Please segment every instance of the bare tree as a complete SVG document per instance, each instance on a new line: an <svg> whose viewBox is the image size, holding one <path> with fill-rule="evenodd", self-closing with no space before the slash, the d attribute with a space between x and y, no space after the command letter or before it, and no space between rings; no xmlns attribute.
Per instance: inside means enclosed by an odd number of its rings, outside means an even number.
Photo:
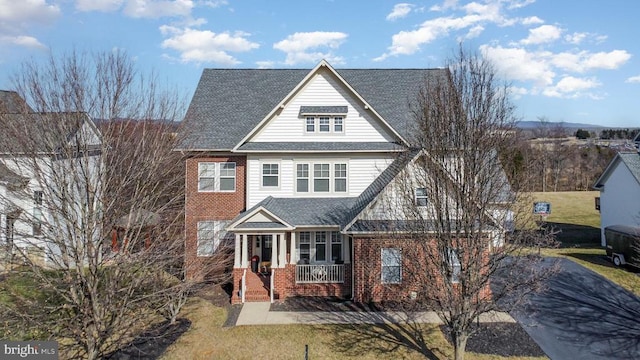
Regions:
<svg viewBox="0 0 640 360"><path fill-rule="evenodd" d="M481 314L504 309L519 302L528 292L539 289L550 272L535 265L541 258L527 255L527 245L546 243L549 239L545 233L536 231L511 231L515 223L527 222L531 204L524 195L511 187L501 162L514 163L509 157L515 154L514 117L507 86L500 83L491 64L477 55L470 55L462 49L448 64L448 77L426 79L423 89L418 95L414 110L415 125L413 143L416 150L413 160L391 185L392 189L381 200L377 213L390 219L404 219L383 223L399 250L387 254L401 256L395 263L402 263L401 282L413 290L405 303L406 309L417 310L434 309L446 326L454 346L456 359L463 359L466 344L469 337L478 328L474 325ZM527 179L525 171L512 172L512 180L523 184Z"/></svg>
<svg viewBox="0 0 640 360"><path fill-rule="evenodd" d="M47 63L26 62L13 78L15 88L32 108L19 113L0 115L4 131L1 161L14 175L23 181L0 195L3 212L15 215L4 218L5 238L24 266L20 275L38 288L27 290L20 286L6 289L10 299L4 314L11 317L10 327L38 329L37 338L57 339L66 357L99 358L121 347L144 330L157 314L169 312L174 321L188 287L183 278L184 232L183 226L184 174L182 156L172 150L177 140L177 122L183 114L184 101L176 91L161 87L156 77L137 72L133 62L125 53L117 51L87 55L75 52L57 57L52 54ZM182 296L167 296L172 291Z"/></svg>

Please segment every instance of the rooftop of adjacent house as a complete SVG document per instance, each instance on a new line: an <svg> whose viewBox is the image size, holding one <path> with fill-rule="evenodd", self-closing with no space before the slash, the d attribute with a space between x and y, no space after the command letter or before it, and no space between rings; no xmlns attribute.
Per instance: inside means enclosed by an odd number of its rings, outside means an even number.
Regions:
<svg viewBox="0 0 640 360"><path fill-rule="evenodd" d="M189 132L182 146L183 150L231 150L246 136L310 73L311 69L205 69L201 77L186 115L185 119L189 124ZM400 135L406 138L409 134L410 104L414 102L426 79L443 77L447 70L441 69L334 69L338 74ZM321 111L340 112L345 110L337 107L328 108Z"/></svg>
<svg viewBox="0 0 640 360"><path fill-rule="evenodd" d="M640 184L640 152L630 152L626 153L618 153L612 160L604 171L596 181L592 188L601 189L615 167L614 165L621 162L626 166L639 184Z"/></svg>
<svg viewBox="0 0 640 360"><path fill-rule="evenodd" d="M11 113L17 113L34 112L31 108L27 103L18 93L14 91L0 90L0 113L8 114Z"/></svg>
<svg viewBox="0 0 640 360"><path fill-rule="evenodd" d="M12 171L4 164L0 161L0 182L2 182L12 186L18 186L24 183L28 179L23 177Z"/></svg>

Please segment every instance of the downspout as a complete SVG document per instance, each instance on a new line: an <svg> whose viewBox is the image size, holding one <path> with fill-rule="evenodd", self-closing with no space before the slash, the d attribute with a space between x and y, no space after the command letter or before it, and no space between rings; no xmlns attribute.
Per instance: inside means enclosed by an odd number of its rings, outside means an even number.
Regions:
<svg viewBox="0 0 640 360"><path fill-rule="evenodd" d="M351 257L350 261L352 269L351 274L352 272L352 278L351 283L352 287L351 292L351 299L349 300L353 301L355 297L355 267L354 245L353 235L349 235L349 238L351 246L350 257Z"/></svg>

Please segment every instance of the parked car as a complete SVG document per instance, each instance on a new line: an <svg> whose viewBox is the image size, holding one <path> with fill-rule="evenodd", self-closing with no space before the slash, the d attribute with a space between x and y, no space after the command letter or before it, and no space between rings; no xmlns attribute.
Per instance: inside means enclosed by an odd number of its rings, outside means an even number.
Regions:
<svg viewBox="0 0 640 360"><path fill-rule="evenodd" d="M640 267L640 227L634 227L623 225L612 225L605 228L606 250L607 255L616 266L621 266L627 264L637 267Z"/></svg>

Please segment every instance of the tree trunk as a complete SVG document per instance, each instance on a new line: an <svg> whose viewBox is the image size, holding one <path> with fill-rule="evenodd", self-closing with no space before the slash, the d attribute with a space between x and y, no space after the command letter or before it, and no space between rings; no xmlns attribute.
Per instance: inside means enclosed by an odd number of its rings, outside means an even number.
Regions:
<svg viewBox="0 0 640 360"><path fill-rule="evenodd" d="M454 359L457 360L463 360L464 358L465 351L468 338L468 334L453 334L454 352Z"/></svg>

